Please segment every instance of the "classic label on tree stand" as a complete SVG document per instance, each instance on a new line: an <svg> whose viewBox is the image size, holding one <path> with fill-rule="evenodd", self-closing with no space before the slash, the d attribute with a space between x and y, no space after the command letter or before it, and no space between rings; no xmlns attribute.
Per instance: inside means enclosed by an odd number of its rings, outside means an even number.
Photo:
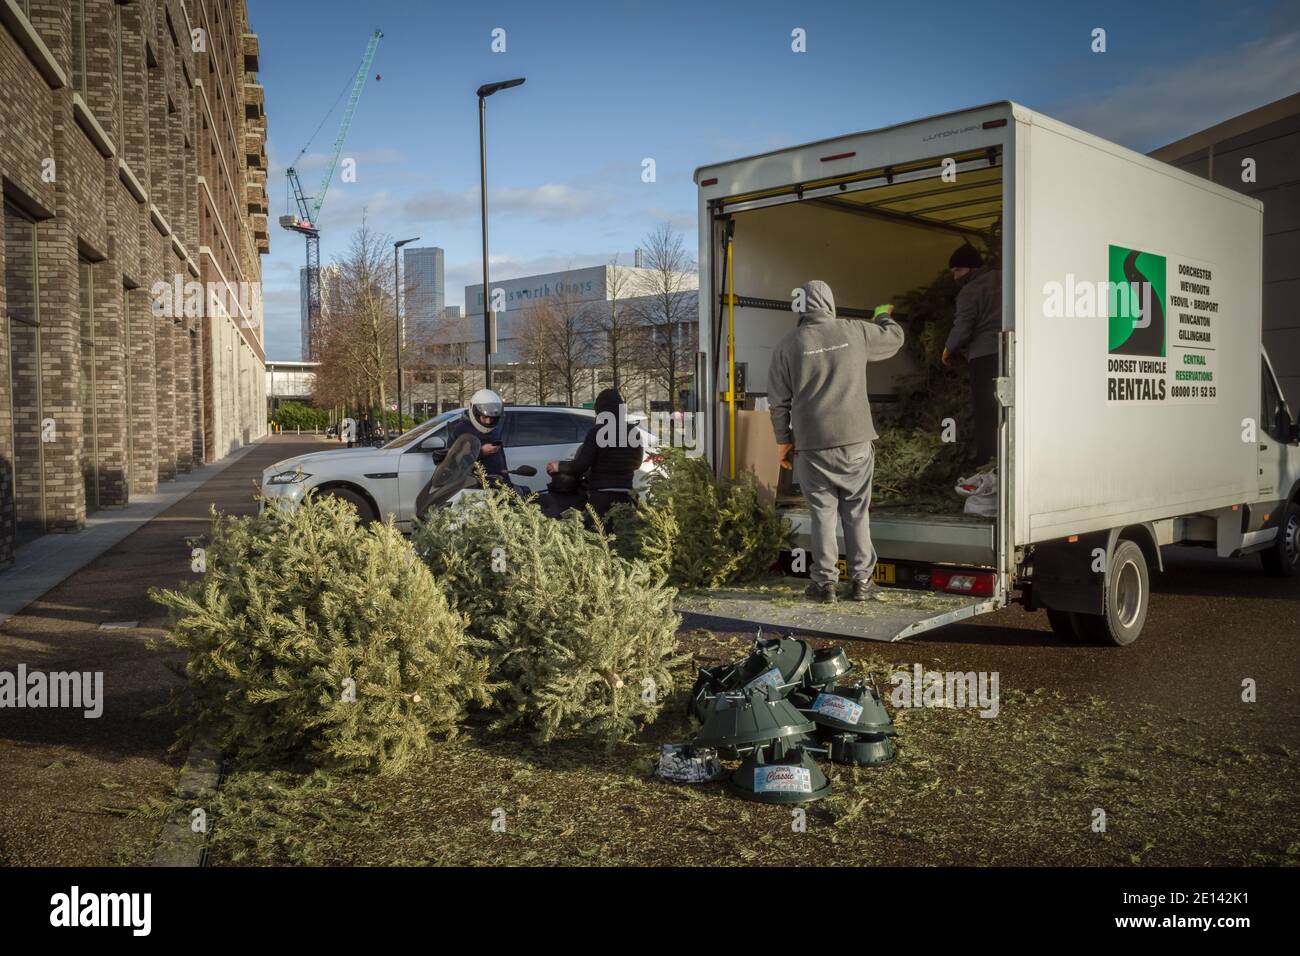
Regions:
<svg viewBox="0 0 1300 956"><path fill-rule="evenodd" d="M818 695L811 710L848 724L857 724L863 711L862 706L857 704L845 697L823 693Z"/></svg>
<svg viewBox="0 0 1300 956"><path fill-rule="evenodd" d="M812 793L811 772L805 767L769 766L754 768L754 793L774 792Z"/></svg>
<svg viewBox="0 0 1300 956"><path fill-rule="evenodd" d="M783 674L778 667L774 666L746 684L743 690L748 691L756 689L761 689L765 691L781 686L784 682Z"/></svg>

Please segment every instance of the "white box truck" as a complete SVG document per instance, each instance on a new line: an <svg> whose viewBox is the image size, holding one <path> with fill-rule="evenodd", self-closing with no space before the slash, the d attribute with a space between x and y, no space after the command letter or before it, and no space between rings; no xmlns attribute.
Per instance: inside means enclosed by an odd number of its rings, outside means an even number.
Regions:
<svg viewBox="0 0 1300 956"><path fill-rule="evenodd" d="M1296 422L1281 395L1261 343L1261 203L1012 103L1003 102L703 167L694 174L699 193L700 357L707 448L720 474L728 473L733 383L739 374L748 393L763 393L772 349L797 320L790 309L793 290L811 278L831 284L841 316L870 318L872 306L937 277L960 242L971 239L1001 260L1003 312L1000 348L997 517L873 514L872 531L886 583L900 576L957 597L938 612L925 606L824 628L889 641L1015 602L1047 612L1057 633L1122 645L1137 639L1147 614L1152 570L1162 569L1161 547L1173 544L1203 545L1226 557L1258 553L1270 572L1294 577L1300 564L1300 454ZM867 370L873 401L885 401L908 359L901 355ZM788 510L798 535L806 536L807 514L795 505ZM742 605L722 603L722 613L736 615Z"/></svg>

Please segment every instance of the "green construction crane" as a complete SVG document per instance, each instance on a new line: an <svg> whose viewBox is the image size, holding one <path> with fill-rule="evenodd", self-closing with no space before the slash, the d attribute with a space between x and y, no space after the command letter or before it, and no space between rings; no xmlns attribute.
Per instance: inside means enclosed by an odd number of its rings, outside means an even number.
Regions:
<svg viewBox="0 0 1300 956"><path fill-rule="evenodd" d="M296 167L324 124L325 118L286 171L288 186L292 192L297 213L280 216L279 223L283 228L305 235L306 243L308 327L305 343L307 352L302 358L310 360L321 307L319 251L319 214L339 161L340 154L383 33L377 28L370 38L364 55L351 83L351 91L326 169L316 195L312 198L304 194ZM334 111L332 106L326 118Z"/></svg>

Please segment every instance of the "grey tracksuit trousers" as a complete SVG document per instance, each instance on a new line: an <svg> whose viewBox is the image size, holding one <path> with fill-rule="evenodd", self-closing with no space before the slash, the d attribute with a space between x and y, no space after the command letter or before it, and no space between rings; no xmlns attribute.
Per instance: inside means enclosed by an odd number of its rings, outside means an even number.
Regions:
<svg viewBox="0 0 1300 956"><path fill-rule="evenodd" d="M874 468L874 444L867 441L838 447L798 452L794 459L794 473L811 513L811 566L809 572L812 581L819 584L834 583L839 579L837 564L839 553L836 537L837 518L842 522L849 577L851 581L870 581L877 559L870 537L868 513Z"/></svg>

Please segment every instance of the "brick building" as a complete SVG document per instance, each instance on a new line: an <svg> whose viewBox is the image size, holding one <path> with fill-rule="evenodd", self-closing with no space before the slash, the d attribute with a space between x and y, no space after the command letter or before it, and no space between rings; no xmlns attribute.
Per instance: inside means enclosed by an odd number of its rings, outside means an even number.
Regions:
<svg viewBox="0 0 1300 956"><path fill-rule="evenodd" d="M45 532L77 530L96 509L119 506L200 463L214 461L266 432L261 307L261 256L268 251L264 95L257 82L258 40L250 31L245 0L0 0L0 180L3 186L3 238L0 259L0 568L11 562L15 545Z"/></svg>

